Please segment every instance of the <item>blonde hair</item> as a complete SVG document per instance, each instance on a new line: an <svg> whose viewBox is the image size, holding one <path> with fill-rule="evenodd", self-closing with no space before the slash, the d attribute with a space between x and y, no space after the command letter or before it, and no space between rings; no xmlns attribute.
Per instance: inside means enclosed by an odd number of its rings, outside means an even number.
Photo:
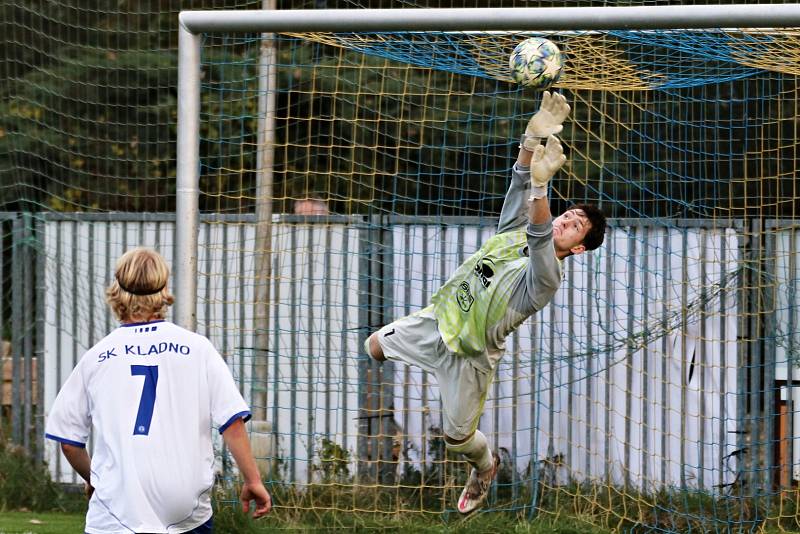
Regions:
<svg viewBox="0 0 800 534"><path fill-rule="evenodd" d="M130 322L132 318L139 320L164 319L168 308L174 301L174 297L166 288L169 275L169 268L163 257L153 249L138 247L124 253L116 263L114 280L106 290L106 301L117 318L122 322Z"/></svg>

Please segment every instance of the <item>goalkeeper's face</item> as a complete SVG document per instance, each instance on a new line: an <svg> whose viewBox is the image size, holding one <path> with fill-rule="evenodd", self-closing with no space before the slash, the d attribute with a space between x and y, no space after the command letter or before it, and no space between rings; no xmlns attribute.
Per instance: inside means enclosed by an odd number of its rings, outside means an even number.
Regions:
<svg viewBox="0 0 800 534"><path fill-rule="evenodd" d="M578 209L569 209L561 215L553 220L553 237L556 251L574 254L580 254L586 250L583 242L591 227L590 222L582 210Z"/></svg>

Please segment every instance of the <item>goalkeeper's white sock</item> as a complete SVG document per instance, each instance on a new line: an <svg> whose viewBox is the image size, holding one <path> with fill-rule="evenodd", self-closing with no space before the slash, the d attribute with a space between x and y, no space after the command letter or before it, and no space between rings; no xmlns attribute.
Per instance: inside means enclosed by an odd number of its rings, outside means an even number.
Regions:
<svg viewBox="0 0 800 534"><path fill-rule="evenodd" d="M464 443L456 444L450 444L445 440L447 450L453 453L458 453L464 455L468 463L480 472L484 472L490 469L494 466L494 460L489 447L488 442L484 434L477 429L472 437Z"/></svg>

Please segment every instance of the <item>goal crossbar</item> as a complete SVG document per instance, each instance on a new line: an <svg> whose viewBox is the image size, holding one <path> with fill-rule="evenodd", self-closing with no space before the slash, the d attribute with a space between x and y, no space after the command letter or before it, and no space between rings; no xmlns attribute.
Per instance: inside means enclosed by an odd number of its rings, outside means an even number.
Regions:
<svg viewBox="0 0 800 534"><path fill-rule="evenodd" d="M800 24L800 4L766 5L750 4L744 5L639 6L611 7L501 8L353 9L221 11L202 10L181 12L179 16L181 28L193 33L213 31L236 32L338 32L353 31L366 32L411 31L546 30L613 30L719 28L739 28L790 27Z"/></svg>

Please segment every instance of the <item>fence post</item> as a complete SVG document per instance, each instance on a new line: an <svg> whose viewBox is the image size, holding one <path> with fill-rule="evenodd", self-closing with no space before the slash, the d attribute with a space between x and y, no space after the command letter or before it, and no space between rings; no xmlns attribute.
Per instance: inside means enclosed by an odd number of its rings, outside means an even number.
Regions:
<svg viewBox="0 0 800 534"><path fill-rule="evenodd" d="M22 444L26 450L31 451L31 433L34 429L33 398L34 385L33 380L34 367L33 350L35 330L34 315L34 293L33 260L32 247L34 240L31 213L23 213L21 222L23 237L21 245L22 276L23 338L23 369L22 369L24 388L22 395L24 403Z"/></svg>
<svg viewBox="0 0 800 534"><path fill-rule="evenodd" d="M384 484L394 484L397 465L393 456L393 443L397 428L394 418L394 387L395 367L394 363L387 360L379 366L380 388L378 429L380 434L378 441L378 451L379 467L378 471L379 483ZM370 264L375 270L375 275L381 282L381 292L375 296L379 298L374 310L380 318L380 323L385 324L395 319L392 315L394 285L393 281L394 251L392 226L388 224L378 228L377 232L379 252L378 257Z"/></svg>
<svg viewBox="0 0 800 534"><path fill-rule="evenodd" d="M45 353L44 349L45 329L45 297L46 283L45 279L46 245L46 224L44 220L38 218L34 224L34 234L36 246L34 259L35 263L35 275L33 279L35 298L35 326L34 330L35 336L34 355L37 363L35 371L36 383L36 407L33 424L36 450L35 459L37 466L42 465L44 458L44 419L45 415L44 398L44 363Z"/></svg>
<svg viewBox="0 0 800 534"><path fill-rule="evenodd" d="M777 281L776 242L775 228L770 221L765 221L762 231L760 262L761 273L760 280L763 303L760 310L763 315L762 329L759 334L763 346L764 384L763 394L764 400L762 415L764 422L763 444L764 450L764 478L763 482L765 490L769 492L773 486L773 477L776 473L779 466L775 460L774 449L775 437L774 414L778 414L775 393L775 374L778 327L775 314L776 299L775 294Z"/></svg>
<svg viewBox="0 0 800 534"><path fill-rule="evenodd" d="M361 347L356 347L358 358L358 400L357 471L357 481L361 480L365 475L370 479L369 458L369 443L368 436L370 432L369 389L367 381L370 376L372 363ZM358 318L363 337L370 335L372 330L371 315L369 308L371 291L373 282L370 268L372 251L370 243L371 221L368 217L366 222L359 230L359 265Z"/></svg>
<svg viewBox="0 0 800 534"><path fill-rule="evenodd" d="M762 219L754 219L748 229L750 233L749 245L745 259L745 277L746 321L744 365L747 375L745 386L747 424L745 429L747 446L750 452L747 456L749 460L748 478L747 483L753 488L754 496L760 495L765 486L767 478L765 471L765 449L764 414L766 409L764 392L765 384L763 372L765 363L764 346L764 320L761 291L764 280L764 267L762 255L764 248Z"/></svg>
<svg viewBox="0 0 800 534"><path fill-rule="evenodd" d="M10 410L12 423L11 434L12 443L22 444L23 425L21 409L23 405L22 386L22 362L24 347L24 336L23 332L24 324L23 308L24 304L23 277L24 266L22 262L23 220L19 215L13 219L12 228L11 305L11 376L12 385Z"/></svg>
<svg viewBox="0 0 800 534"><path fill-rule="evenodd" d="M15 216L12 223L11 270L11 384L10 408L11 416L11 440L33 454L41 462L41 439L38 435L34 437L36 448L34 452L31 440L31 432L37 432L41 426L41 422L37 428L38 414L34 414L34 402L40 402L41 396L35 397L34 387L41 388L41 380L33 380L39 376L41 365L34 366L34 346L36 331L34 312L36 294L34 290L35 279L33 266L34 258L32 247L35 237L32 225L32 216L28 213L20 213Z"/></svg>
<svg viewBox="0 0 800 534"><path fill-rule="evenodd" d="M369 357L359 345L359 437L358 442L359 476L365 474L372 481L387 483L394 479L394 465L392 456L393 414L393 389L389 380L383 377L394 377L393 365L389 363L380 363ZM361 230L360 245L361 254L360 263L359 316L364 339L387 321L385 311L390 301L391 285L386 282L387 273L391 273L391 243L384 243L387 232L380 216L368 219L366 226Z"/></svg>

